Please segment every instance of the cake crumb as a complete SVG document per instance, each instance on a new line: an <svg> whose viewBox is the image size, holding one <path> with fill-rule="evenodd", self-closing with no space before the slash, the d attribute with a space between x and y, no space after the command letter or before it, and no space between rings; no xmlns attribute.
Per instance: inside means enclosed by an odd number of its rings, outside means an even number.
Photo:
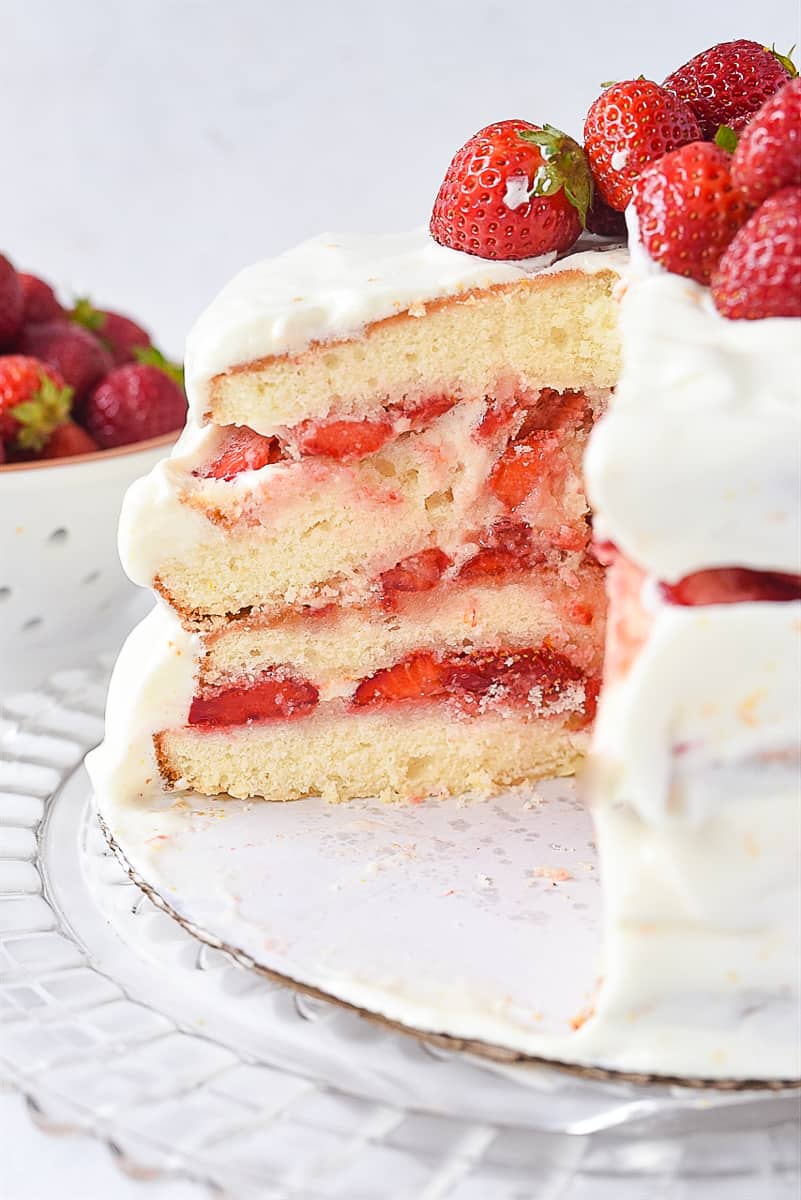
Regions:
<svg viewBox="0 0 801 1200"><path fill-rule="evenodd" d="M494 880L489 876L478 872L475 877L476 886L483 890L488 890L494 888Z"/></svg>
<svg viewBox="0 0 801 1200"><path fill-rule="evenodd" d="M535 870L534 875L539 878L549 879L554 883L567 881L572 879L573 877L570 871L563 867L540 867Z"/></svg>

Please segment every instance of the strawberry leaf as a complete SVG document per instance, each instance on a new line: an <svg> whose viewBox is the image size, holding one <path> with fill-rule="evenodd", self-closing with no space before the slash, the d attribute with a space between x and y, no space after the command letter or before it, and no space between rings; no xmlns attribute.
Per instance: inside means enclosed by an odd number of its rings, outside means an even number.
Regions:
<svg viewBox="0 0 801 1200"><path fill-rule="evenodd" d="M37 391L31 398L16 405L9 410L19 426L15 439L17 447L22 450L40 451L56 427L65 422L69 414L74 389L67 387L59 387L50 376L42 372L40 376L40 385Z"/></svg>
<svg viewBox="0 0 801 1200"><path fill-rule="evenodd" d="M139 346L133 348L133 353L136 361L141 364L154 366L161 370L179 386L184 389L184 368L182 364L168 360L164 354L153 345Z"/></svg>
<svg viewBox="0 0 801 1200"><path fill-rule="evenodd" d="M95 309L90 300L86 296L76 300L75 304L70 314L72 320L95 334L100 331L105 319L105 314Z"/></svg>
<svg viewBox="0 0 801 1200"><path fill-rule="evenodd" d="M720 125L714 138L714 142L718 147L731 154L736 148L738 141L738 137L735 131L730 127L726 125Z"/></svg>
<svg viewBox="0 0 801 1200"><path fill-rule="evenodd" d="M774 44L770 47L763 48L774 57L781 65L785 70L790 78L794 78L798 76L798 71L791 57L796 48L794 44L789 50L785 56L777 51Z"/></svg>
<svg viewBox="0 0 801 1200"><path fill-rule="evenodd" d="M546 124L539 130L522 130L517 133L521 139L539 147L543 161L534 174L531 186L531 195L542 196L554 195L561 189L580 217L582 227L586 227L586 217L592 202L593 183L588 161L582 148L573 138L552 126Z"/></svg>

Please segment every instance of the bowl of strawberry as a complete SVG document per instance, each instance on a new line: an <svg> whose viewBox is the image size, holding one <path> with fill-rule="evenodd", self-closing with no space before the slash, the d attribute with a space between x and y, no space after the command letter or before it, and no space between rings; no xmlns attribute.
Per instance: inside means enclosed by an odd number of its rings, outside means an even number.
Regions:
<svg viewBox="0 0 801 1200"><path fill-rule="evenodd" d="M111 628L134 594L121 569L116 550L116 527L126 487L163 457L185 421L186 405L181 368L158 352L145 328L122 314L98 309L83 298L67 308L45 280L18 271L0 254L0 685L0 693L30 676L31 662L46 655L48 668L79 658L82 646L92 638L102 645L104 628Z"/></svg>

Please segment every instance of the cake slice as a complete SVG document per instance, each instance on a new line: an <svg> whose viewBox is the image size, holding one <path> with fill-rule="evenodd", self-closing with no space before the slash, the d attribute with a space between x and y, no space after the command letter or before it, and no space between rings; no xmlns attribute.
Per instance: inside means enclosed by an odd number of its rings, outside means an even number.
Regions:
<svg viewBox="0 0 801 1200"><path fill-rule="evenodd" d="M192 413L174 454L131 491L123 513L122 558L135 581L154 587L192 638L183 658L193 683L165 722L150 728L158 775L166 786L281 800L309 795L411 797L437 792L490 791L527 779L573 771L584 749L599 684L605 606L600 567L589 555L590 525L580 466L589 433L619 372L614 292L622 253L588 249L555 263L491 264L439 246L423 232L397 237L321 238L242 274L205 313L189 340L187 371ZM181 637L165 618L163 656Z"/></svg>

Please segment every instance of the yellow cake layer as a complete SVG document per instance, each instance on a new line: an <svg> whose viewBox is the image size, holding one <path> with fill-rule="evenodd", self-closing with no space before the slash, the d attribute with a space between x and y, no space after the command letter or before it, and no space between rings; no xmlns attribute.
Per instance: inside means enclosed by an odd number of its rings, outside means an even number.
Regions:
<svg viewBox="0 0 801 1200"><path fill-rule="evenodd" d="M512 376L525 388L553 387L557 390L612 387L619 376L620 360L616 304L612 294L619 277L611 270L590 274L566 270L427 304L368 326L362 336L342 342L313 345L304 352L242 364L212 379L206 417L219 425L244 424L266 435L308 419L334 415L375 416L387 402L445 392L463 397L488 394L500 378Z"/></svg>
<svg viewBox="0 0 801 1200"><path fill-rule="evenodd" d="M484 649L536 648L546 642L591 676L600 674L604 620L603 574L600 568L587 563L583 568L580 588L564 582L555 571L535 572L511 583L440 587L424 593L399 595L397 611L386 611L377 605L366 609L340 609L321 617L288 616L269 625L244 620L233 622L204 640L206 651L200 665L200 685L210 687L257 674L274 665L289 665L293 674L316 684L323 700L351 695L357 682L419 650L445 655ZM585 623L588 609L593 615L592 623Z"/></svg>
<svg viewBox="0 0 801 1200"><path fill-rule="evenodd" d="M384 799L410 799L438 793L491 793L520 782L573 772L586 749L587 733L566 728L570 718L559 716L530 721L521 717L492 714L462 719L452 717L443 706L398 705L389 710L348 713L320 711L305 719L214 730L191 728L160 732L154 739L161 771L166 781L210 795L225 793L240 798L259 797L280 802L318 794L331 801L374 796Z"/></svg>

